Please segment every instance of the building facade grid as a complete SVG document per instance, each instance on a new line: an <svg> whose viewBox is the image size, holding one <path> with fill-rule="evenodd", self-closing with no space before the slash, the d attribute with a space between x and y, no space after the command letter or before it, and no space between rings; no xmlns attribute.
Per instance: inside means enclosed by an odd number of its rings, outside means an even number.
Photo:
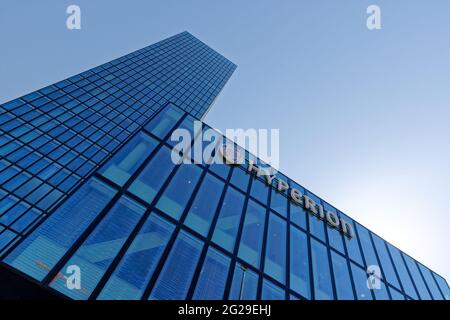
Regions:
<svg viewBox="0 0 450 320"><path fill-rule="evenodd" d="M0 106L0 254L24 237L33 226L44 218L77 186L119 148L127 138L141 128L144 122L168 101L176 101L181 108L200 117L204 115L236 67L235 65L188 33L184 32L160 42L11 101Z"/></svg>
<svg viewBox="0 0 450 320"><path fill-rule="evenodd" d="M75 299L341 299L449 299L449 287L444 279L348 217L290 179L289 184L349 221L354 225L355 238L349 239L291 202L271 186L265 186L263 181L246 173L246 167L204 163L173 165L167 156L174 145L170 138L172 130L181 127L191 129L194 118L172 104L168 104L126 143L101 169L94 173L84 185L78 187L66 203L60 204L54 214L16 248L8 252L5 262L46 286ZM96 208L90 221L70 235L70 229L60 229L70 220L87 219L85 204L78 208L69 202L92 181L109 195L100 207ZM70 264L80 264L86 279L82 290L68 290L61 275ZM373 263L381 267L381 288L373 291L367 288L367 267ZM136 216L126 223L115 215L116 209L122 202ZM237 204L241 198L241 205L234 208L234 216L222 216L228 203ZM66 243L56 235L61 232L67 233L74 240ZM143 247L143 238L153 240L155 247ZM141 150L131 163L125 157L136 150ZM128 231L110 230L106 227L120 222L120 228ZM109 253L96 262L95 257L100 251ZM39 242L43 237L57 242L57 246L47 242ZM231 236L216 236L218 232L230 232ZM141 265L142 259L151 257L155 259ZM146 156L142 156L141 142L145 144ZM257 159L242 149L248 159ZM145 188L145 184L153 186L154 192ZM126 161L125 169L116 169ZM232 219L235 223L234 229L229 226ZM203 195L208 201L198 201ZM198 138L201 132L191 133ZM203 130L210 128L203 123Z"/></svg>

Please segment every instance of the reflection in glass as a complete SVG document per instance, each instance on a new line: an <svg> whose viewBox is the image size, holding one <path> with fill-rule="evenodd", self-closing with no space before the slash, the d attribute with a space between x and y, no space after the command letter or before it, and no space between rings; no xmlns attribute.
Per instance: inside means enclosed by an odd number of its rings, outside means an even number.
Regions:
<svg viewBox="0 0 450 320"><path fill-rule="evenodd" d="M245 218L244 226L238 254L238 256L252 265L257 268L259 268L261 251L262 247L264 226L265 222L265 217L266 209L250 199L249 201Z"/></svg>
<svg viewBox="0 0 450 320"><path fill-rule="evenodd" d="M267 243L265 263L264 272L280 282L285 284L286 268L286 223L284 220L272 213L271 213L269 217L269 221L267 237Z"/></svg>
<svg viewBox="0 0 450 320"><path fill-rule="evenodd" d="M186 207L188 201L198 181L202 170L198 166L190 164L182 164L180 167L157 203L156 207L176 219L180 218L182 213Z"/></svg>
<svg viewBox="0 0 450 320"><path fill-rule="evenodd" d="M166 147L162 147L147 165L144 169L134 181L128 189L129 191L148 203L150 204L171 172L174 166L171 160L170 149Z"/></svg>
<svg viewBox="0 0 450 320"><path fill-rule="evenodd" d="M159 216L155 213L151 213L149 217L138 233L98 297L98 299L103 300L115 299L116 300L135 300L140 299L156 267L173 231L174 226Z"/></svg>
<svg viewBox="0 0 450 320"><path fill-rule="evenodd" d="M87 299L94 289L127 239L139 220L145 212L145 208L123 195L96 227L94 230L60 271L52 282L50 286L66 295L75 299ZM64 274L69 266L77 265L82 273L81 290L73 290L68 288L65 279L60 277L60 274Z"/></svg>
<svg viewBox="0 0 450 320"><path fill-rule="evenodd" d="M220 210L219 216L212 239L216 243L231 253L233 253L236 235L238 230L239 224L243 209L245 197L242 193L231 187L228 187L225 197Z"/></svg>
<svg viewBox="0 0 450 320"><path fill-rule="evenodd" d="M354 298L350 277L349 271L347 265L347 260L340 255L332 251L331 253L333 270L335 281L337 297L340 300L353 300Z"/></svg>
<svg viewBox="0 0 450 320"><path fill-rule="evenodd" d="M307 235L304 232L292 226L291 225L290 234L290 283L291 289L295 291L303 296L309 300L311 296L310 289L309 269Z"/></svg>
<svg viewBox="0 0 450 320"><path fill-rule="evenodd" d="M262 297L261 295L262 300L285 300L285 291L273 283L265 279L263 281L262 293Z"/></svg>
<svg viewBox="0 0 450 320"><path fill-rule="evenodd" d="M258 283L258 275L254 272L247 268L239 264L236 264L234 272L232 284L229 296L229 300L255 300L256 298Z"/></svg>
<svg viewBox="0 0 450 320"><path fill-rule="evenodd" d="M129 142L109 161L99 170L101 174L110 180L121 186L125 184L129 178L152 152L157 144L156 140L143 133L140 133Z"/></svg>
<svg viewBox="0 0 450 320"><path fill-rule="evenodd" d="M196 238L183 231L181 231L176 240L167 259L149 298L153 300L180 300L185 299L201 252L202 242Z"/></svg>
<svg viewBox="0 0 450 320"><path fill-rule="evenodd" d="M208 252L197 283L193 297L193 299L212 300L219 300L223 299L223 295L226 283L230 261L230 259L213 248L209 248Z"/></svg>
<svg viewBox="0 0 450 320"><path fill-rule="evenodd" d="M207 174L204 179L196 196L184 223L194 230L205 236L207 235L221 196L224 185L219 179L209 174Z"/></svg>
<svg viewBox="0 0 450 320"><path fill-rule="evenodd" d="M313 268L314 291L316 300L329 300L333 299L333 294L331 280L330 267L328 262L328 258L327 251L326 247L314 239L311 239L312 264Z"/></svg>
<svg viewBox="0 0 450 320"><path fill-rule="evenodd" d="M21 271L38 280L42 280L45 276L54 266L97 216L105 207L114 196L116 191L96 179L92 179L87 182L61 206L36 230L11 253L5 260L8 264Z"/></svg>

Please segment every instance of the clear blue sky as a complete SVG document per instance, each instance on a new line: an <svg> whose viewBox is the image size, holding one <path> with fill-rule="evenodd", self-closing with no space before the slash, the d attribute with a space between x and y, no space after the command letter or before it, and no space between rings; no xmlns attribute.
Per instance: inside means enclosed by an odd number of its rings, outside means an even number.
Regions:
<svg viewBox="0 0 450 320"><path fill-rule="evenodd" d="M450 279L449 235L450 217L450 32L450 0L418 1L354 0L344 1L326 0L292 1L243 0L86 1L41 0L35 1L3 0L0 5L0 102L4 102L115 58L182 31L187 30L236 63L238 68L206 118L208 123L218 128L281 128L281 170L337 207L437 272ZM82 31L70 31L65 28L66 6L77 3L82 8ZM382 11L382 31L369 31L366 27L366 9L369 4L378 4Z"/></svg>

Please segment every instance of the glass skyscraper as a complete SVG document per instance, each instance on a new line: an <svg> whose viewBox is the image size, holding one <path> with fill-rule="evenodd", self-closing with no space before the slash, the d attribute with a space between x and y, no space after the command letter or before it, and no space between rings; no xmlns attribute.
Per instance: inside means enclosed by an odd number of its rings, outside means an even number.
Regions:
<svg viewBox="0 0 450 320"><path fill-rule="evenodd" d="M210 127L204 123L195 127L194 122L201 120L235 69L235 65L188 33L184 32L165 40L0 106L0 260L0 277L10 285L10 291L1 290L0 298L19 297L32 298L45 293L52 297L80 299L234 299L363 299L450 299L450 290L446 280L281 173L269 182L249 171L249 163L259 166L264 163L245 150L235 146L244 159L242 164L224 164L193 161L192 149ZM191 134L190 149L181 149L171 134L180 127ZM77 269L80 275L78 288L69 286ZM303 196L300 204L292 200L292 189ZM220 158L218 146L207 155L212 159ZM340 222L351 231L348 235L338 228ZM180 163L174 162L174 154L187 161Z"/></svg>

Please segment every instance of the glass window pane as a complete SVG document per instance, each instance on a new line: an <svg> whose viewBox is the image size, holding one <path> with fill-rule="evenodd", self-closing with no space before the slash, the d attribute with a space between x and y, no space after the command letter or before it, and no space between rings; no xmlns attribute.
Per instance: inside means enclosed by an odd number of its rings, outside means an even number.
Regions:
<svg viewBox="0 0 450 320"><path fill-rule="evenodd" d="M290 283L291 289L302 295L304 297L308 299L311 297L310 290L309 265L308 256L308 250L307 237L305 233L291 225L290 232Z"/></svg>
<svg viewBox="0 0 450 320"><path fill-rule="evenodd" d="M222 192L224 185L219 179L207 173L200 187L185 221L186 226L187 225L204 236L208 234L212 220L215 214Z"/></svg>
<svg viewBox="0 0 450 320"><path fill-rule="evenodd" d="M156 207L176 219L179 219L188 202L202 171L198 166L191 164L182 164L179 168L175 175L157 203Z"/></svg>
<svg viewBox="0 0 450 320"><path fill-rule="evenodd" d="M282 216L287 217L287 211L288 199L280 193L278 192L274 189L272 189L271 198L271 208Z"/></svg>
<svg viewBox="0 0 450 320"><path fill-rule="evenodd" d="M396 290L390 287L389 287L392 299L393 300L405 300L405 296L403 294Z"/></svg>
<svg viewBox="0 0 450 320"><path fill-rule="evenodd" d="M290 220L295 224L301 227L305 230L307 229L306 224L306 220L307 214L303 207L297 205L291 202L290 203Z"/></svg>
<svg viewBox="0 0 450 320"><path fill-rule="evenodd" d="M370 290L367 283L368 279L368 276L366 272L362 269L353 263L351 263L351 268L355 287L358 301L359 300L373 300L373 298Z"/></svg>
<svg viewBox="0 0 450 320"><path fill-rule="evenodd" d="M379 266L372 243L370 239L369 231L358 223L355 223L357 227L357 231L361 242L361 246L363 251L367 266L376 265L374 266Z"/></svg>
<svg viewBox="0 0 450 320"><path fill-rule="evenodd" d="M230 182L235 186L242 190L242 191L247 192L247 190L249 182L249 174L248 174L243 170L239 167L235 167L233 170Z"/></svg>
<svg viewBox="0 0 450 320"><path fill-rule="evenodd" d="M343 254L345 254L343 242L343 237L342 233L337 230L336 228L332 228L326 225L326 229L328 234L329 243L332 247L338 251ZM335 208L326 203L324 203L324 210L331 212L335 214L339 217L339 214Z"/></svg>
<svg viewBox="0 0 450 320"><path fill-rule="evenodd" d="M324 242L326 241L325 234L325 223L317 217L311 214L309 214L309 227L310 233L318 238ZM315 204L320 204L321 200L313 194L307 191L306 193L309 198L315 202Z"/></svg>
<svg viewBox="0 0 450 320"><path fill-rule="evenodd" d="M123 196L112 208L97 226L81 246L60 271L60 274L65 274L68 267L75 265L80 268L82 277L81 290L68 289L65 279L58 274L52 282L51 287L75 299L88 299L90 295L100 280L127 239L146 209L142 206L127 197Z"/></svg>
<svg viewBox="0 0 450 320"><path fill-rule="evenodd" d="M353 300L354 298L349 272L347 264L347 260L339 254L332 251L331 254L333 270L335 281L336 291L338 300Z"/></svg>
<svg viewBox="0 0 450 320"><path fill-rule="evenodd" d="M189 114L180 124L177 128L178 129L185 129L189 131L190 135L190 140L188 141L183 141L181 140L185 137L172 136L168 137L167 142L171 145L180 149L181 146L186 147L190 146L192 141L202 129L202 124L200 121L198 125L194 125L194 121L197 121L193 118Z"/></svg>
<svg viewBox="0 0 450 320"><path fill-rule="evenodd" d="M378 300L390 300L385 283L382 281L380 281L380 287L378 288L374 288L373 291L375 295L375 299Z"/></svg>
<svg viewBox="0 0 450 320"><path fill-rule="evenodd" d="M225 197L220 210L219 216L212 239L216 243L233 254L236 236L238 229L243 209L245 199L244 195L232 187L228 187Z"/></svg>
<svg viewBox="0 0 450 320"><path fill-rule="evenodd" d="M45 276L79 237L103 209L113 197L116 191L95 179L88 181L88 182L73 195L56 211L31 235L23 242L6 258L6 262L15 268L22 271L35 279L42 280Z"/></svg>
<svg viewBox="0 0 450 320"><path fill-rule="evenodd" d="M262 246L265 221L265 217L266 209L262 206L251 200L249 200L240 244L238 256L258 269L260 265L260 258Z"/></svg>
<svg viewBox="0 0 450 320"><path fill-rule="evenodd" d="M432 276L431 271L420 263L418 263L418 265L428 287L431 292L432 296L434 300L442 300L443 298Z"/></svg>
<svg viewBox="0 0 450 320"><path fill-rule="evenodd" d="M385 244L384 240L374 234L372 234L372 236L382 267L385 276L387 281L391 284L400 289L399 283L393 266Z"/></svg>
<svg viewBox="0 0 450 320"><path fill-rule="evenodd" d="M286 223L284 220L272 213L270 213L268 229L266 254L264 272L280 282L285 284L286 272Z"/></svg>
<svg viewBox="0 0 450 320"><path fill-rule="evenodd" d="M167 259L149 298L155 300L180 300L185 299L201 252L202 242L196 238L183 231L181 231L176 240Z"/></svg>
<svg viewBox="0 0 450 320"><path fill-rule="evenodd" d="M224 292L230 263L230 259L213 248L209 248L208 252L197 283L193 297L193 299L212 300L222 300Z"/></svg>
<svg viewBox="0 0 450 320"><path fill-rule="evenodd" d="M393 260L405 292L412 298L414 299L418 299L418 297L413 285L412 281L407 270L402 258L399 250L390 244L386 243L390 252L391 256Z"/></svg>
<svg viewBox="0 0 450 320"><path fill-rule="evenodd" d="M229 296L229 300L255 300L256 298L258 283L258 275L254 272L246 268L239 264L236 264L234 272L233 280Z"/></svg>
<svg viewBox="0 0 450 320"><path fill-rule="evenodd" d="M284 290L279 287L271 282L267 280L264 279L263 283L262 292L262 297L261 295L262 300L285 300L285 294Z"/></svg>
<svg viewBox="0 0 450 320"><path fill-rule="evenodd" d="M153 119L144 128L156 136L162 139L170 132L177 122L184 114L181 110L176 107L172 105L169 105L163 110Z"/></svg>
<svg viewBox="0 0 450 320"><path fill-rule="evenodd" d="M143 133L140 133L129 142L107 163L98 171L104 176L122 187L130 177L138 168L150 154L153 151L157 144L156 140Z"/></svg>
<svg viewBox="0 0 450 320"><path fill-rule="evenodd" d="M214 163L210 165L209 170L213 172L218 175L224 179L227 179L229 172L231 167L229 165L218 163Z"/></svg>
<svg viewBox="0 0 450 320"><path fill-rule="evenodd" d="M330 267L328 262L328 258L327 251L326 247L317 241L311 238L312 265L313 269L314 291L316 300L329 300L333 299L333 294L331 280Z"/></svg>
<svg viewBox="0 0 450 320"><path fill-rule="evenodd" d="M174 166L174 165L171 159L171 153L170 148L162 147L147 165L145 168L129 187L129 191L148 203L152 201L171 172Z"/></svg>
<svg viewBox="0 0 450 320"><path fill-rule="evenodd" d="M450 289L445 279L439 275L433 272L434 278L435 278L438 285L446 300L450 300Z"/></svg>
<svg viewBox="0 0 450 320"><path fill-rule="evenodd" d="M174 226L153 212L151 214L135 238L117 267L98 297L98 299L136 300L140 299L156 267L174 229Z"/></svg>
<svg viewBox="0 0 450 320"><path fill-rule="evenodd" d="M430 294L429 293L417 266L416 261L412 259L412 258L405 254L403 254L404 259L406 263L407 267L411 274L411 276L413 280L418 291L419 295L422 300L430 300L431 298Z"/></svg>
<svg viewBox="0 0 450 320"><path fill-rule="evenodd" d="M348 254L350 258L354 261L358 263L362 266L364 265L362 258L360 249L357 236L356 235L356 231L355 234L353 238L349 239L349 238L345 236L343 237L346 244ZM353 228L354 231L355 229L355 225L352 219L340 212L339 212L342 218L348 222L349 223L350 223Z"/></svg>
<svg viewBox="0 0 450 320"><path fill-rule="evenodd" d="M269 188L266 184L259 179L253 179L250 195L261 202L265 205L267 205Z"/></svg>

